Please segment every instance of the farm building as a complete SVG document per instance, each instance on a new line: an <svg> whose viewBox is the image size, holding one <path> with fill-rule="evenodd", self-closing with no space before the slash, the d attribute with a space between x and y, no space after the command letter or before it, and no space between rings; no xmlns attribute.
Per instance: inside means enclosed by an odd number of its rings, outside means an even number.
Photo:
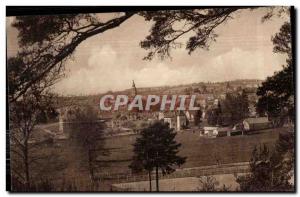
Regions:
<svg viewBox="0 0 300 197"><path fill-rule="evenodd" d="M203 135L210 137L219 137L230 136L231 134L231 130L233 130L229 127L204 127L203 129L204 131L200 133L200 136L204 136Z"/></svg>
<svg viewBox="0 0 300 197"><path fill-rule="evenodd" d="M218 133L218 127L211 127L207 126L209 127L205 127L203 128L204 132L204 136L205 135L209 137L216 137Z"/></svg>
<svg viewBox="0 0 300 197"><path fill-rule="evenodd" d="M231 136L231 134L232 128L228 127L220 127L216 130L218 131L217 137Z"/></svg>
<svg viewBox="0 0 300 197"><path fill-rule="evenodd" d="M259 117L257 118L248 118L243 121L243 126L245 131L256 130L267 129L271 127L271 123L268 119L267 117Z"/></svg>

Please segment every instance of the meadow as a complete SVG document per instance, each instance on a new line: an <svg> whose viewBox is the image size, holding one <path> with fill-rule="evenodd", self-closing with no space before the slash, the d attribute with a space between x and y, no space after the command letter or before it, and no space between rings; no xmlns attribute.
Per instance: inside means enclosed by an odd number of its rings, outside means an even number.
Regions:
<svg viewBox="0 0 300 197"><path fill-rule="evenodd" d="M243 135L227 137L208 138L199 136L199 133L188 131L178 132L176 139L181 145L179 155L187 157L186 163L180 168L187 168L203 166L242 162L246 162L250 160L252 152L255 146L259 147L261 145L265 144L272 149L276 140L277 140L280 132L286 132L287 128L278 128L272 129L262 130L251 135ZM128 167L130 160L133 155L132 149L137 135L132 135L128 136L118 136L107 138L105 142L105 147L111 149L109 156L98 158L108 164L107 167L103 167L103 172L119 173L123 173L131 171Z"/></svg>
<svg viewBox="0 0 300 197"><path fill-rule="evenodd" d="M247 162L251 159L251 154L255 146L259 147L265 143L271 150L278 138L280 132L287 132L288 128L278 128L274 129L262 130L251 135L243 135L227 137L228 136L214 138L200 137L198 132L186 131L177 133L176 139L181 145L179 154L187 158L186 163L179 168L189 168L214 165L218 165L242 162ZM41 178L50 180L60 184L64 182L76 185L76 190L91 190L87 159L87 152L84 151L69 140L56 140L52 143L41 143L36 152L42 155L51 155L48 159L42 160L36 165L31 166L32 175L38 180ZM132 173L128 166L133 155L133 145L138 135L126 135L122 136L115 136L107 137L104 142L104 147L109 150L109 155L105 156L98 156L98 159L101 164L97 171L97 176L108 175L113 177L117 177L121 174L128 174ZM110 190L110 184L119 182L116 180L109 180L102 182L101 187L97 186L96 190Z"/></svg>

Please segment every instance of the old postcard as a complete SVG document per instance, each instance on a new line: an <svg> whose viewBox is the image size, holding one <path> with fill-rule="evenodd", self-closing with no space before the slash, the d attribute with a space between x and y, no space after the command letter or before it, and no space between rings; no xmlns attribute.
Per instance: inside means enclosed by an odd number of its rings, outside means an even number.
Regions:
<svg viewBox="0 0 300 197"><path fill-rule="evenodd" d="M7 47L7 123L7 190L15 192L295 192L295 81L294 8L285 6L263 7L223 7L7 7L6 27Z"/></svg>

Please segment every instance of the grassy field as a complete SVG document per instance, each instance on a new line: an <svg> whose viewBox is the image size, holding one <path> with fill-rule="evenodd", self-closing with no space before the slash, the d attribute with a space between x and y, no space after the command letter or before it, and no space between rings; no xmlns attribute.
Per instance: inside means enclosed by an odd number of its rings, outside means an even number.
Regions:
<svg viewBox="0 0 300 197"><path fill-rule="evenodd" d="M198 133L194 133L190 131L179 132L175 139L182 144L179 154L183 156L187 157L186 163L180 168L187 168L205 166L210 165L232 163L249 161L254 147L264 144L271 148L273 147L275 142L278 138L280 132L286 132L287 128L277 128L275 129L263 130L258 133L250 135L225 137L211 138L200 137ZM89 182L89 177L87 159L87 153L83 151L78 147L67 140L65 141L56 141L52 144L43 144L38 148L37 152L42 155L51 155L50 159L40 161L38 165L31 165L32 174L36 177L49 177L53 180L77 181L76 185L79 185L83 188L88 188L85 184ZM106 138L104 147L111 150L109 156L102 156L98 158L103 164L99 170L99 174L106 173L111 175L116 174L130 173L128 166L133 154L132 149L137 135L128 135L126 136L117 136ZM108 190L113 180L106 184L105 190Z"/></svg>
<svg viewBox="0 0 300 197"><path fill-rule="evenodd" d="M249 161L254 147L265 144L269 147L272 148L275 142L278 138L279 132L285 132L286 128L278 128L276 129L270 129L261 131L258 133L250 135L225 137L209 138L199 137L198 133L194 133L185 131L177 133L176 140L182 144L179 154L188 158L182 168L186 168L210 165L240 162ZM105 160L108 166L101 169L106 172L123 173L129 171L128 166L133 153L132 152L132 144L135 142L136 136L132 135L130 136L119 136L108 138L105 143L107 148L113 149L109 156L100 158L101 160Z"/></svg>
<svg viewBox="0 0 300 197"><path fill-rule="evenodd" d="M165 179L160 180L160 184L159 187L160 191L179 191L184 192L189 191L187 192L197 191L201 190L200 178L194 177L183 177L185 178L168 179L163 180ZM113 191L149 191L149 181L141 181L139 182L131 182L127 183L113 184ZM230 174L225 174L227 175L221 175L209 176L212 177L216 180L216 189L222 189L223 185L227 187L229 191L235 191L239 186L235 180L235 179L234 175ZM152 191L156 191L155 182L153 179L152 184ZM223 184L218 184L218 183L222 183Z"/></svg>

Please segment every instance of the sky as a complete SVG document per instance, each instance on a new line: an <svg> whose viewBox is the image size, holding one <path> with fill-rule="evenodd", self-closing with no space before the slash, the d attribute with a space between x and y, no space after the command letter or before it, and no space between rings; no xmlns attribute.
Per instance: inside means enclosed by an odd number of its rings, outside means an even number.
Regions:
<svg viewBox="0 0 300 197"><path fill-rule="evenodd" d="M122 90L131 88L133 79L137 87L145 87L171 85L187 84L197 82L208 82L225 81L239 79L264 79L268 76L271 76L275 71L279 71L285 63L286 56L274 53L271 38L274 34L278 32L281 26L287 19L283 17L274 17L270 20L262 23L261 19L267 11L264 7L253 11L246 10L240 11L234 14L232 19L218 27L215 31L218 35L216 42L211 43L209 50L198 49L190 55L187 52L184 47L171 51L172 59L165 59L163 60L156 58L151 61L142 60L148 53L139 46L139 42L147 36L151 27L151 23L147 22L140 16L134 16L123 23L120 27L106 31L104 34L94 36L85 41L77 47L72 59L67 61L66 66L65 77L53 86L53 91L62 95L81 95L102 93L108 91ZM17 36L17 30L10 25L15 19L12 17L7 19L7 53L8 57L13 56L18 51ZM185 36L181 40L185 42Z"/></svg>

